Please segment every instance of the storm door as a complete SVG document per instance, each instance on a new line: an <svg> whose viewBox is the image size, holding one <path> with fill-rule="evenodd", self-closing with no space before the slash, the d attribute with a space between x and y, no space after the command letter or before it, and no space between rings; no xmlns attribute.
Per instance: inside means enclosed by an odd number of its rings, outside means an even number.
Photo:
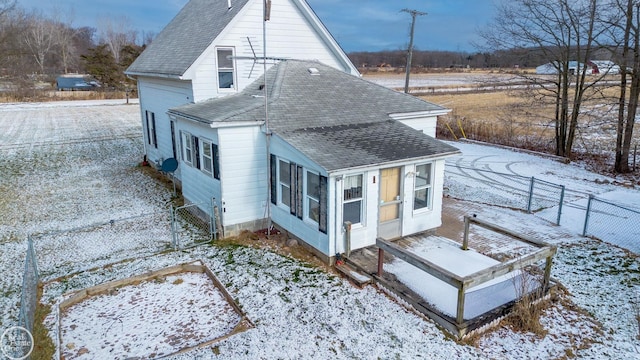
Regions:
<svg viewBox="0 0 640 360"><path fill-rule="evenodd" d="M402 214L401 177L401 168L396 168L382 169L380 176L380 194L379 213L378 236L387 239L397 238L401 236L402 222L401 218Z"/></svg>

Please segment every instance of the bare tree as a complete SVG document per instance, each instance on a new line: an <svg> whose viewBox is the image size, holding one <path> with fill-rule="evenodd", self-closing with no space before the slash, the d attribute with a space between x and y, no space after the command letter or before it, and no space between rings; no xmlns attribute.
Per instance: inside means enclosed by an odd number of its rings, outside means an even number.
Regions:
<svg viewBox="0 0 640 360"><path fill-rule="evenodd" d="M132 29L131 20L125 16L114 19L107 17L100 18L98 22L98 28L100 43L106 44L108 48L111 52L117 64L120 62L120 53L123 47L126 45L135 43L137 35L136 31Z"/></svg>
<svg viewBox="0 0 640 360"><path fill-rule="evenodd" d="M612 13L606 21L613 26L612 37L613 42L621 45L622 55L620 61L621 74L620 81L620 91L618 105L617 130L614 170L619 173L630 173L629 161L630 149L640 95L640 2L636 0L614 0L611 5ZM621 32L623 41L617 43L616 38ZM630 78L630 85L627 79Z"/></svg>
<svg viewBox="0 0 640 360"><path fill-rule="evenodd" d="M63 11L56 7L53 8L51 19L55 25L52 30L52 35L56 44L57 54L60 60L61 66L64 73L68 73L70 68L77 63L79 55L75 46L74 40L78 32L72 25L74 14L73 8L67 11Z"/></svg>
<svg viewBox="0 0 640 360"><path fill-rule="evenodd" d="M6 14L14 9L17 3L17 0L0 0L0 17L4 16Z"/></svg>
<svg viewBox="0 0 640 360"><path fill-rule="evenodd" d="M538 93L552 98L555 106L553 117L555 132L555 153L560 156L571 157L582 104L587 90L597 83L597 79L587 78L588 69L587 64L596 45L595 41L603 31L597 19L601 0L513 0L499 5L496 18L490 29L481 33L488 46L495 51L520 49L521 53L527 54L533 51L543 56L555 70L557 75L555 79L542 80L538 77L523 76L531 82Z"/></svg>
<svg viewBox="0 0 640 360"><path fill-rule="evenodd" d="M56 29L56 23L51 20L44 17L40 12L35 11L28 16L28 25L26 31L23 35L23 41L39 67L40 75L45 73L46 60L56 45L56 39L54 34Z"/></svg>

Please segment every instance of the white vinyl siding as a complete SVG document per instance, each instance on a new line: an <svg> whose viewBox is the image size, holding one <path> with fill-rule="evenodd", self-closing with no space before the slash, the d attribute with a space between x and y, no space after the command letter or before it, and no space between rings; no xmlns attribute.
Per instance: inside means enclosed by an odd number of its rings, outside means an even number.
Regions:
<svg viewBox="0 0 640 360"><path fill-rule="evenodd" d="M184 78L192 79L193 83L194 100L196 103L210 99L229 95L242 90L263 75L263 67L259 60L263 54L262 26L263 20L262 2L256 1L248 4L242 11L242 16L238 16L220 35L215 44L205 51L189 70L184 74ZM343 61L316 31L313 25L308 22L295 3L289 0L272 2L271 18L268 24L267 41L269 45L267 56L282 58L317 61L340 70L356 74L352 68ZM232 89L218 87L217 48L223 49L227 48L233 49L234 57L234 85ZM276 61L268 60L267 68L271 67ZM254 62L253 56L258 57L258 63Z"/></svg>

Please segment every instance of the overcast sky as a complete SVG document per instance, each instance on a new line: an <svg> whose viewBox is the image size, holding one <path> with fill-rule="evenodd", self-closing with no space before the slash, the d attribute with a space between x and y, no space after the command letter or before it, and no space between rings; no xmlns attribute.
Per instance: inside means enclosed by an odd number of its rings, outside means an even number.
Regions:
<svg viewBox="0 0 640 360"><path fill-rule="evenodd" d="M477 39L477 29L485 26L492 20L494 9L493 0L307 0L346 52L406 49L409 37L411 18L410 14L400 11L405 8L426 12L426 16L418 16L416 24L415 43L416 49L431 50L475 51L472 41ZM55 8L71 19L74 26L96 26L98 18L104 15L116 17L127 16L139 32L159 32L189 0L18 0L18 4L27 10L39 9L46 13Z"/></svg>

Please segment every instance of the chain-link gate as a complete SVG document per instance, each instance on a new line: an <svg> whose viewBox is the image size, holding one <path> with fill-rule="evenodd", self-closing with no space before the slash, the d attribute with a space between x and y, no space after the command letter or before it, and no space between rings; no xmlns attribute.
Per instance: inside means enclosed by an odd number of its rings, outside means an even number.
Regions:
<svg viewBox="0 0 640 360"><path fill-rule="evenodd" d="M210 241L217 238L219 221L216 221L218 211L215 199L208 203L192 203L178 207L171 206L171 218L172 246L176 249L180 249L188 246Z"/></svg>

